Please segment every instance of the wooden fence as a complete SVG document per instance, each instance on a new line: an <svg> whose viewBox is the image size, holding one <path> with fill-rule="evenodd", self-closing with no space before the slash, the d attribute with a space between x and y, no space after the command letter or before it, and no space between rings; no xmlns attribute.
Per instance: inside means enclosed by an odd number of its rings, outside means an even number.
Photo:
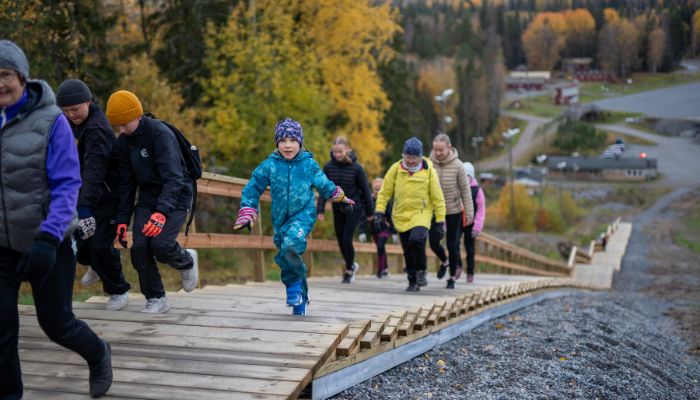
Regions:
<svg viewBox="0 0 700 400"><path fill-rule="evenodd" d="M476 240L476 261L495 268L500 272L526 274L545 276L570 276L573 264L549 258L499 239L483 232ZM263 235L262 224L269 218L264 215L259 215L257 222L250 234L190 232L188 236L180 235L177 240L185 247L194 248L246 249L254 252L253 266L254 270L253 277L255 281L264 281L266 276L264 250L275 250L272 237ZM233 198L240 198L247 180L233 177L205 172L198 182L198 193ZM309 238L307 251L304 257L309 269L309 275L313 274L313 252L340 252L336 240L326 240ZM395 255L397 272L403 268L403 254L400 244L386 244L387 255ZM355 253L376 253L375 243L354 242ZM261 197L261 201L269 202L271 199L268 190ZM467 254L463 247L463 254ZM428 251L431 257L432 252Z"/></svg>

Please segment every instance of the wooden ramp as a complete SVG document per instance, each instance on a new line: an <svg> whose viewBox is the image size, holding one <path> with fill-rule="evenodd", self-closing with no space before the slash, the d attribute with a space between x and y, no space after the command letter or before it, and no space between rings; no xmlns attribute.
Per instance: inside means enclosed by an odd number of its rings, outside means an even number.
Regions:
<svg viewBox="0 0 700 400"><path fill-rule="evenodd" d="M606 247L605 251L593 252L589 261L581 263L577 261L573 270L573 278L586 285L596 289L608 289L612 288L614 272L620 270L622 262L633 227L632 223L626 222L619 222L615 224L615 232L611 235Z"/></svg>
<svg viewBox="0 0 700 400"><path fill-rule="evenodd" d="M418 293L405 293L405 276L393 276L380 280L374 277L359 277L352 285L342 285L337 278L315 278L310 280L311 301L307 317L294 317L283 301L284 286L278 282L252 283L242 285L210 286L187 293L170 293L171 311L162 315L148 315L139 312L145 303L142 297L134 294L126 310L112 312L103 310L105 298L92 298L83 303L74 303L75 314L113 345L114 383L107 398L152 399L269 399L296 398L313 379L338 370L449 326L497 303L545 289L580 285L571 279L515 275L491 275L481 274L472 286L460 281L457 290L443 289L445 282L433 279ZM38 326L33 307L20 305L20 353L27 399L86 399L88 370L80 357L50 342Z"/></svg>

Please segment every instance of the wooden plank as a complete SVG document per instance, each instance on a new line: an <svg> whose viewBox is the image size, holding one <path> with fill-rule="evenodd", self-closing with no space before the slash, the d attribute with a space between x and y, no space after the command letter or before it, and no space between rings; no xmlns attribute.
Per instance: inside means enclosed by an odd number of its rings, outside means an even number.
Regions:
<svg viewBox="0 0 700 400"><path fill-rule="evenodd" d="M109 392L110 396L124 397L134 399L165 400L187 399L228 400L232 398L241 399L259 399L268 400L283 399L287 396L280 395L256 393L257 394L238 392L224 391L208 389L180 387L172 387L156 385L147 385L123 382L114 382ZM89 392L87 379L79 379L67 377L42 376L23 374L23 382L26 389L33 390L46 390L54 392L73 393L82 395L84 399ZM82 375L87 376L84 370Z"/></svg>
<svg viewBox="0 0 700 400"><path fill-rule="evenodd" d="M205 327L186 325L177 325L129 322L123 321L108 321L89 319L83 319L95 332L126 333L133 333L140 336L174 336L181 337L185 340L190 337L205 339L213 338L244 342L271 342L305 344L332 344L340 341L338 334L321 334L302 332L287 332L283 334L269 330ZM32 316L20 316L20 325L39 327L38 321Z"/></svg>
<svg viewBox="0 0 700 400"><path fill-rule="evenodd" d="M243 378L215 376L203 374L186 374L158 371L122 369L115 369L114 374L115 381L139 384L143 386L152 385L157 382L158 386L205 389L234 392L269 394L278 395L289 395L298 390L299 382L276 380ZM22 369L27 375L80 379L86 377L87 367L67 364L53 364L33 362L22 362Z"/></svg>
<svg viewBox="0 0 700 400"><path fill-rule="evenodd" d="M222 338L205 338L172 336L170 335L144 336L132 333L116 332L104 331L106 332L97 332L100 336L111 343L126 343L144 345L163 345L172 347L252 352L292 356L310 356L321 357L327 353L329 347L337 345L339 340L335 340L331 343L316 343L306 344L287 342L265 342L263 347L262 343L254 341L241 341ZM20 334L25 337L40 338L46 338L42 330L37 327L22 325L20 329Z"/></svg>
<svg viewBox="0 0 700 400"><path fill-rule="evenodd" d="M142 313L74 308L75 316L84 320L93 320L133 322L168 325L185 325L218 328L234 328L244 330L264 330L278 332L298 332L339 335L343 337L347 334L348 328L347 323L342 322L334 323L322 323L315 321L307 321L298 317L271 319L238 318L230 317L226 318L194 315L187 315L167 313L154 315ZM36 316L34 306L20 306L20 315L27 316Z"/></svg>

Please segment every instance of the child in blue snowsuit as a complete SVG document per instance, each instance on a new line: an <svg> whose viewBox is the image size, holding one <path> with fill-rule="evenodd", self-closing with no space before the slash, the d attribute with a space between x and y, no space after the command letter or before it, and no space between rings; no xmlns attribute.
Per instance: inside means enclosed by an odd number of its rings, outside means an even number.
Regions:
<svg viewBox="0 0 700 400"><path fill-rule="evenodd" d="M313 228L316 220L314 188L324 197L334 202L341 202L353 205L353 201L345 196L341 188L328 179L310 153L303 148L303 130L299 123L290 118L286 118L275 125L275 140L277 149L255 169L250 180L242 192L241 206L234 228L251 227L257 218L258 213L259 197L269 185L272 202L271 212L274 232L274 243L279 252L274 259L281 269L281 278L286 287L286 305L293 307L293 315L305 315L308 302L307 268L303 261L302 257L307 245L306 238Z"/></svg>

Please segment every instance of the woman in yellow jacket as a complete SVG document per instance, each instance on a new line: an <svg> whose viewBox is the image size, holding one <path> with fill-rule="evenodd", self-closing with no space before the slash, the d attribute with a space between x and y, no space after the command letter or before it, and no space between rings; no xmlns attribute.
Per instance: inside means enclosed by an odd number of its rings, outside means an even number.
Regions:
<svg viewBox="0 0 700 400"><path fill-rule="evenodd" d="M423 157L423 146L420 140L414 137L405 142L403 152L403 158L391 166L385 176L383 185L376 200L374 224L381 229L385 223L385 211L389 200L393 199L393 205L392 220L395 228L399 233L403 250L409 284L407 291L419 291L420 286L427 286L426 270L427 266L426 251L426 240L434 214L437 231L444 235L446 207L438 176L431 163L428 159Z"/></svg>

